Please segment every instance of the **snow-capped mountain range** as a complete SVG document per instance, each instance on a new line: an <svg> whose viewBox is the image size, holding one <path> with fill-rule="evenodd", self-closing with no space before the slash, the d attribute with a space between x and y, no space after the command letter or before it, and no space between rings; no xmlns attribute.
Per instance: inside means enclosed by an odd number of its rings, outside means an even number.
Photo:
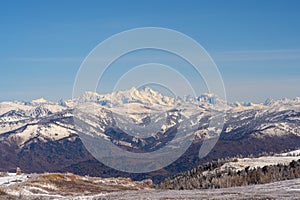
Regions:
<svg viewBox="0 0 300 200"><path fill-rule="evenodd" d="M184 106L195 110L200 116L200 120L211 114L215 110L225 109L227 113L227 121L233 121L236 119L240 121L239 125L232 126L234 122L227 125L225 131L228 132L243 124L250 117L253 119L269 114L266 123L261 128L267 127L272 120L270 115L276 113L288 114L290 122L298 122L300 118L293 115L300 111L300 97L293 100L285 99L275 101L273 100L268 100L264 103L260 104L237 102L227 104L215 95L211 94L204 94L198 97L171 98L149 88L139 90L132 88L131 90L115 92L111 94L102 95L94 92L86 92L83 96L78 99L65 101L61 100L58 102L50 102L42 98L34 100L30 102L0 102L0 137L15 130L18 134L15 134L20 142L24 142L39 135L39 136L54 140L60 139L77 132L72 128L72 124L62 124L57 122L49 124L40 124L39 122L49 118L56 118L71 117L73 114L72 110L74 103L92 103L92 109L102 111L99 116L106 127L105 121L108 120L111 112L120 113L130 117L137 122L143 122L143 117L154 110L162 110L166 111L176 109L180 106ZM278 131L274 131L272 134L299 133L299 128L295 127L289 129L289 122L283 122L276 124ZM101 127L103 132L105 127ZM276 115L277 119L280 116ZM189 115L183 111L184 114Z"/></svg>
<svg viewBox="0 0 300 200"><path fill-rule="evenodd" d="M74 124L74 120L82 120L90 129L90 133L106 139L127 150L136 151L153 151L163 146L175 136L180 123L183 119L191 119L191 125L196 127L194 132L196 136L194 144L200 144L203 139L209 137L209 132L215 131L209 127L209 122L214 115L225 112L225 123L221 133L220 140L216 146L217 153L210 155L208 159L239 154L259 153L259 151L278 151L300 147L300 97L293 100L285 99L275 101L270 99L261 104L237 102L233 103L228 103L212 94L204 94L198 97L190 97L174 98L166 96L149 88L140 90L132 89L103 95L92 92L87 92L79 98L65 101L50 102L43 99L39 99L28 102L0 102L0 156L1 170L7 170L14 169L17 164L29 172L39 171L43 169L58 170L62 171L69 170L75 173L82 173L74 170L80 164L92 159L78 138L78 133L88 131L83 129L79 130ZM149 124L160 121L159 129L147 137L137 137L130 134L133 129L130 125L126 128L125 124L135 125L142 128ZM156 113L166 113L164 121ZM32 164L31 167L25 165L37 159L37 164ZM242 145L234 149L231 143ZM271 145L267 142L277 142L278 146ZM77 111L81 105L85 105L84 109L79 109L79 115ZM228 154L220 152L226 147ZM88 111L94 115L87 115L83 111ZM192 151L198 151L191 146ZM117 126L124 124L121 128Z"/></svg>

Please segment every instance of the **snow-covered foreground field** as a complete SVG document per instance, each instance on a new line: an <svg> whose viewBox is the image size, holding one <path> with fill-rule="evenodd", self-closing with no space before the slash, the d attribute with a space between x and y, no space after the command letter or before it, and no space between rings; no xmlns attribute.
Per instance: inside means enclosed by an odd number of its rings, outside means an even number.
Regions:
<svg viewBox="0 0 300 200"><path fill-rule="evenodd" d="M30 178L21 183L9 184L7 186L0 188L0 199L3 200L9 199L34 200L51 200L55 199L60 200L97 200L120 199L128 200L147 199L213 199L217 200L226 199L294 199L300 199L300 179L296 179L261 185L254 185L242 187L219 189L187 190L156 190L140 182L132 182L122 179L95 179L77 180L78 181L83 181L80 188L74 183L72 183L68 180L61 182L63 180L57 180L64 185L59 186L44 180L42 182L39 178L27 183ZM88 193L95 189L99 191L93 194ZM72 180L76 182L78 177ZM1 193L1 189L7 193ZM94 186L90 187L92 182ZM12 180L13 178L8 179Z"/></svg>
<svg viewBox="0 0 300 200"><path fill-rule="evenodd" d="M96 196L89 199L127 199L131 200L142 199L215 199L213 200L222 199L281 199L300 199L300 179L293 179L295 180L290 180L261 185L255 185L243 187L229 188L222 189L204 190L151 190L129 191L112 193Z"/></svg>
<svg viewBox="0 0 300 200"><path fill-rule="evenodd" d="M71 174L50 173L40 174L25 174L17 175L14 173L0 173L0 200L13 199L24 199L28 200L39 199L43 199L47 200L54 199L69 199L82 200L86 199L90 200L99 199L130 199L134 200L139 199L300 199L300 179L282 181L268 184L218 189L180 190L161 190L155 189L151 181L135 181L125 178L102 178L82 176ZM235 170L239 170L248 166L251 168L262 167L267 165L286 164L288 165L291 161L300 159L300 150L269 156L263 156L256 158L241 158L234 162L228 162L221 166L219 170L230 168Z"/></svg>

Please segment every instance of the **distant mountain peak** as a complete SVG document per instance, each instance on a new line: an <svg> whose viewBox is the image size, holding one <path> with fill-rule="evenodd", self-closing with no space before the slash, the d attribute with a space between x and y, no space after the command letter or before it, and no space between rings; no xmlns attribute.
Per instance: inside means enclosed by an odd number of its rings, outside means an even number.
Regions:
<svg viewBox="0 0 300 200"><path fill-rule="evenodd" d="M263 104L268 106L273 104L275 101L273 99L267 98L265 102Z"/></svg>
<svg viewBox="0 0 300 200"><path fill-rule="evenodd" d="M107 94L97 94L99 93L88 91L90 92L85 92L81 98L80 97L80 101L88 102L90 101L99 103L103 105L108 105L113 106L131 103L138 103L148 105L173 105L176 101L176 99L164 95L148 87L147 87L140 89L133 87L132 89L126 90L115 91L111 93Z"/></svg>
<svg viewBox="0 0 300 200"><path fill-rule="evenodd" d="M47 103L47 100L43 98L37 98L39 99L32 100L31 103Z"/></svg>

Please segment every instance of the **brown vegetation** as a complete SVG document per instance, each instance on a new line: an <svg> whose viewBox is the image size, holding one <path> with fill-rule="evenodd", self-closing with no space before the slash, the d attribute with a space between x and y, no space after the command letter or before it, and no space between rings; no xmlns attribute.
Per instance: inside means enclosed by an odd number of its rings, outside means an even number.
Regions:
<svg viewBox="0 0 300 200"><path fill-rule="evenodd" d="M41 190L36 190L37 187L50 194L72 195L81 194L88 195L95 194L111 192L129 190L137 190L144 189L152 187L152 183L149 183L149 181L143 181L137 182L133 181L129 178L101 178L84 176L80 176L72 174L50 173L45 174L34 174L30 175L29 180L23 184L28 188L33 187L33 189L28 189L33 193L41 193Z"/></svg>

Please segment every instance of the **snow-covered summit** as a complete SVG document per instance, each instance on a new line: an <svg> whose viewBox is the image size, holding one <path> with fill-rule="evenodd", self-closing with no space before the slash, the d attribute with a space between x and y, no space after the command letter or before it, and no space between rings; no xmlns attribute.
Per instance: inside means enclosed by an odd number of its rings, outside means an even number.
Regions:
<svg viewBox="0 0 300 200"><path fill-rule="evenodd" d="M176 103L176 99L166 96L158 92L146 87L146 88L139 90L133 87L134 88L128 89L130 90L118 91L113 92L110 94L106 94L102 95L95 92L85 92L83 96L80 99L80 101L89 102L96 102L102 105L115 106L131 103L138 103L146 105L175 105Z"/></svg>
<svg viewBox="0 0 300 200"><path fill-rule="evenodd" d="M43 98L37 98L39 99L32 100L31 103L36 104L48 103L47 102L47 100Z"/></svg>

